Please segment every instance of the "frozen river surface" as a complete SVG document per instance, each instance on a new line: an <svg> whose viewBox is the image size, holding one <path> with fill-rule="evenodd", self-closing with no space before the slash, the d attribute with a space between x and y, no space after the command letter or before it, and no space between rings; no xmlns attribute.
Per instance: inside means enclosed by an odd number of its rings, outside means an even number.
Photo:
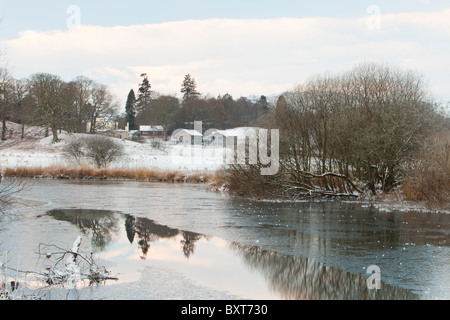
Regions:
<svg viewBox="0 0 450 320"><path fill-rule="evenodd" d="M80 287L69 294L57 291L51 293L50 298L111 299L433 299L450 299L450 293L450 218L449 214L381 211L369 205L339 201L289 203L252 201L230 197L220 193L209 191L202 185L105 181L101 182L46 180L30 180L28 189L19 194L29 205L16 207L13 212L15 219L4 224L0 233L0 252L7 253L9 266L18 266L22 269L39 271L41 261L36 253L40 244L53 244L70 249L78 235L82 236L81 252L93 252L95 258L120 279L97 286ZM366 269L376 265L380 269L382 285L380 290L368 290Z"/></svg>

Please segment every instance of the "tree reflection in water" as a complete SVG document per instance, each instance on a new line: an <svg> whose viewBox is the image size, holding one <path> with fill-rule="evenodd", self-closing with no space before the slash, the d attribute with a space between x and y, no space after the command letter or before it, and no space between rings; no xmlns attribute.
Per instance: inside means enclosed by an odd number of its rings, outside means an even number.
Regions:
<svg viewBox="0 0 450 320"><path fill-rule="evenodd" d="M157 242L163 239L174 239L181 234L182 238L180 242L184 256L188 258L194 254L196 242L207 236L187 231L182 231L158 224L153 221L146 218L137 218L131 215L105 210L71 209L59 209L49 211L48 214L57 220L70 222L76 226L86 235L90 236L91 244L96 251L105 251L107 246L120 236L120 224L124 219L124 225L127 238L131 244L136 242L142 252L141 259L145 260L149 253L152 242Z"/></svg>
<svg viewBox="0 0 450 320"><path fill-rule="evenodd" d="M99 251L104 251L108 244L114 241L114 240L118 235L120 231L119 223L120 217L112 212L111 211L78 209L58 209L49 211L48 214L57 220L70 222L76 226L85 234L90 236L92 246Z"/></svg>
<svg viewBox="0 0 450 320"><path fill-rule="evenodd" d="M261 247L236 243L230 243L231 251L241 257L250 268L253 273L259 273L263 276L271 290L283 299L341 300L402 299L408 300L419 299L418 296L407 290L382 284L382 290L368 290L367 281L363 276L351 274L338 269L326 266L312 259L295 256L290 256L262 249ZM147 259L151 248L151 243L167 239L180 239L181 250L187 260L195 253L197 241L210 238L206 236L188 231L182 231L158 224L151 220L111 211L72 209L62 210L53 210L47 213L58 220L71 222L91 238L91 243L94 249L105 251L108 244L119 239L121 232L121 223L124 228L128 241L132 244L136 242L142 252L141 259Z"/></svg>
<svg viewBox="0 0 450 320"><path fill-rule="evenodd" d="M260 272L269 283L271 290L280 293L283 299L294 300L391 300L399 299L402 300L412 300L419 299L418 296L407 290L383 284L380 290L369 290L367 287L367 281L364 277L348 273L338 269L326 266L312 259L295 256L289 256L270 251L264 250L259 247L251 245L245 245L237 243L230 243L231 249L241 256L247 265L254 271Z"/></svg>
<svg viewBox="0 0 450 320"><path fill-rule="evenodd" d="M190 256L194 254L195 248L195 243L201 239L205 237L205 236L196 233L185 231L181 231L183 238L181 241L182 249L184 255L188 260Z"/></svg>
<svg viewBox="0 0 450 320"><path fill-rule="evenodd" d="M137 242L142 252L141 259L145 260L147 257L151 246L151 242L156 242L162 239L166 238L170 239L175 237L179 234L178 230L157 224L149 219L143 218L136 218L126 215L125 224L125 228L127 232L127 236L131 243L133 243L135 237L137 237Z"/></svg>

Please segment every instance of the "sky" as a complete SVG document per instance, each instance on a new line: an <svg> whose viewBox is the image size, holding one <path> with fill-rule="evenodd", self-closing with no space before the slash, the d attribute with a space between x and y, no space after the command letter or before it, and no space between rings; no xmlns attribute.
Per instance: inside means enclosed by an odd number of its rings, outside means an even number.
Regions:
<svg viewBox="0 0 450 320"><path fill-rule="evenodd" d="M0 49L3 54L3 62L16 78L26 78L35 73L44 72L58 75L67 81L83 75L108 86L123 106L130 89L137 91L141 73L147 73L153 90L160 93L181 96L180 89L184 76L189 73L195 78L200 92L205 95L216 96L228 93L237 98L244 96L273 96L294 88L316 75L328 72L337 73L348 71L361 62L370 61L387 63L422 74L427 81L430 92L440 103L450 101L450 0L406 0L388 1L384 0L356 1L255 0L127 1L107 0L0 1Z"/></svg>

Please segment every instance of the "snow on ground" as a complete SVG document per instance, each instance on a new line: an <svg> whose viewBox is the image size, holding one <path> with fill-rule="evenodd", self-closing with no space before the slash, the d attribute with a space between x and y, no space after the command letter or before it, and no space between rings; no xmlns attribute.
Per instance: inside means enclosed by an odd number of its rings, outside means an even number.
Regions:
<svg viewBox="0 0 450 320"><path fill-rule="evenodd" d="M117 140L124 146L124 155L111 164L109 168L134 169L146 169L164 171L199 172L214 172L224 166L223 155L224 150L220 148L211 149L194 146L175 145L168 142L163 144L159 147L154 147L151 142L139 143L127 140ZM58 135L60 142L52 145L52 136L45 137L43 128L37 127L25 127L25 137L21 139L21 125L7 121L7 140L0 142L0 168L38 167L69 167L74 165L73 161L65 157L63 153L64 147L73 139L87 135L83 134L70 134L64 131Z"/></svg>

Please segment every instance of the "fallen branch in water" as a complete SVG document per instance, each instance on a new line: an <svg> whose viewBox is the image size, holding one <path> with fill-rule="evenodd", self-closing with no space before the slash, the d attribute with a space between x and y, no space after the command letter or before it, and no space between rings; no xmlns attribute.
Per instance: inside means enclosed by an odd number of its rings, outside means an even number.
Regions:
<svg viewBox="0 0 450 320"><path fill-rule="evenodd" d="M56 261L52 267L47 267L46 270L38 274L39 277L49 285L65 285L69 288L74 288L80 281L89 280L89 285L97 284L107 280L118 280L118 278L111 276L105 267L99 267L94 261L91 253L89 257L82 254L79 251L81 244L81 237L79 236L73 244L72 250L69 251L55 245L39 244L39 255L42 256L49 260L53 258ZM65 259L64 266L58 267L59 263ZM59 251L53 252L49 251L49 249L56 249Z"/></svg>
<svg viewBox="0 0 450 320"><path fill-rule="evenodd" d="M18 280L18 274L24 274L26 279L27 275L32 275L38 280L48 285L49 290L57 286L69 289L73 289L85 281L89 281L89 285L93 285L102 283L108 280L118 280L118 278L111 276L104 266L98 266L93 259L93 254L86 255L80 252L81 240L80 235L73 244L72 249L68 250L54 245L40 244L38 255L45 258L45 270L40 272L32 271L19 270L19 268L12 268L8 266L8 260L6 251L0 258L0 300L6 300L29 299L34 300L42 298L41 294L35 292L25 293L26 284L29 280L24 280L25 285L22 285ZM14 274L14 279L9 276Z"/></svg>

